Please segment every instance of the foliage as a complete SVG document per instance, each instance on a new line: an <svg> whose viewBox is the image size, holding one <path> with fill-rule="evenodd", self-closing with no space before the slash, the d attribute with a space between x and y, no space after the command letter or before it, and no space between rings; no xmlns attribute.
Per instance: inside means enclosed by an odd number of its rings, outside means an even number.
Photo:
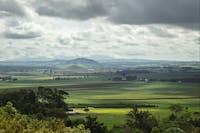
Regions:
<svg viewBox="0 0 200 133"><path fill-rule="evenodd" d="M0 108L0 130L1 132L12 133L32 133L34 132L39 133L43 132L42 133L64 133L65 126L62 120L54 118L50 118L45 120L39 120L31 118L25 115L21 115L13 106L12 103L8 102L5 106Z"/></svg>
<svg viewBox="0 0 200 133"><path fill-rule="evenodd" d="M39 87L38 89L34 90L21 90L14 92L5 92L0 94L0 105L3 106L9 101L11 101L16 108L23 114L34 115L39 118L48 117L66 118L67 116L65 112L66 112L68 108L66 103L64 101L66 95L68 95L69 94L64 91L56 89L45 88L43 87Z"/></svg>
<svg viewBox="0 0 200 133"><path fill-rule="evenodd" d="M126 126L124 125L120 125L122 126L113 126L113 127L110 132L113 133L122 133L126 132Z"/></svg>
<svg viewBox="0 0 200 133"><path fill-rule="evenodd" d="M78 126L77 125L83 124L85 127L86 128L90 129L91 133L107 133L108 131L106 127L105 127L103 123L101 123L98 121L96 116L87 116L86 119L80 119L82 118L74 119L76 120L72 121L72 125Z"/></svg>
<svg viewBox="0 0 200 133"><path fill-rule="evenodd" d="M171 104L169 108L172 112L177 113L178 113L182 111L183 109L183 107L179 104L172 104L172 106Z"/></svg>
<svg viewBox="0 0 200 133"><path fill-rule="evenodd" d="M171 114L169 115L167 119L165 119L159 123L159 127L156 127L152 129L152 132L157 133L155 132L166 133L183 133L188 132L195 133L199 131L200 124L199 123L199 119L194 118L188 108L184 108L182 105L178 104L174 104L169 107L170 111L171 109Z"/></svg>
<svg viewBox="0 0 200 133"><path fill-rule="evenodd" d="M140 111L136 108L134 108L128 113L127 118L126 124L122 126L114 126L112 130L111 129L111 133L118 133L122 132L129 133L198 133L200 130L200 119L196 118L194 118L189 110L189 108L185 108L181 105L177 104L170 106L171 110L171 114L166 118L168 119L158 119L151 114L150 112L146 111Z"/></svg>
<svg viewBox="0 0 200 133"><path fill-rule="evenodd" d="M131 132L137 129L138 130L140 130L144 132L144 133L148 133L151 132L152 128L157 126L158 124L158 122L156 118L150 113L146 111L138 111L138 109L137 108L133 108L133 110L128 113L127 123L128 131L129 132Z"/></svg>
<svg viewBox="0 0 200 133"><path fill-rule="evenodd" d="M23 115L21 114L14 108L12 103L10 102L8 102L5 106L1 107L0 108L0 132L11 133L90 133L90 130L85 128L85 126L83 125L77 125L77 126L72 128L70 127L65 127L63 120L55 118L47 118L40 120L29 117L27 115Z"/></svg>
<svg viewBox="0 0 200 133"><path fill-rule="evenodd" d="M99 123L97 120L97 117L93 116L87 116L86 118L85 127L90 129L91 131L91 133L106 133L107 131L107 130L103 123Z"/></svg>
<svg viewBox="0 0 200 133"><path fill-rule="evenodd" d="M161 129L157 127L154 127L151 132L152 133L161 133Z"/></svg>
<svg viewBox="0 0 200 133"><path fill-rule="evenodd" d="M185 133L182 129L175 127L171 127L169 128L164 132L167 133Z"/></svg>
<svg viewBox="0 0 200 133"><path fill-rule="evenodd" d="M85 129L85 126L81 124L82 125L79 125L75 127L71 128L71 127L66 128L67 133L69 132L70 133L90 133L92 132L88 129Z"/></svg>

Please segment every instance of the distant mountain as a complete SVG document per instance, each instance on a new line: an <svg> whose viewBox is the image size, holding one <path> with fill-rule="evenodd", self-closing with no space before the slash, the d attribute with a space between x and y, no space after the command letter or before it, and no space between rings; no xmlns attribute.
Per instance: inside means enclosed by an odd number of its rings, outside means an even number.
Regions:
<svg viewBox="0 0 200 133"><path fill-rule="evenodd" d="M6 61L0 61L0 66L24 66L35 67L52 68L71 69L73 72L73 69L79 71L83 71L91 69L104 69L108 68L120 69L131 68L135 67L148 66L152 66L150 67L157 66L174 66L186 64L198 64L199 66L199 62L195 62L193 61L189 62L183 61L173 61L159 60L155 60L135 59L117 59L109 57L96 57L94 56L89 59L87 58L74 58L74 59L71 57L51 59L47 58L40 58L42 59L34 58L30 58Z"/></svg>
<svg viewBox="0 0 200 133"><path fill-rule="evenodd" d="M100 64L98 62L90 59L84 58L77 58L75 59L74 59L67 61L68 63L75 64Z"/></svg>
<svg viewBox="0 0 200 133"><path fill-rule="evenodd" d="M85 67L92 68L100 67L102 65L98 62L90 59L84 58L77 58L75 59L69 60L65 62L67 65L76 65Z"/></svg>

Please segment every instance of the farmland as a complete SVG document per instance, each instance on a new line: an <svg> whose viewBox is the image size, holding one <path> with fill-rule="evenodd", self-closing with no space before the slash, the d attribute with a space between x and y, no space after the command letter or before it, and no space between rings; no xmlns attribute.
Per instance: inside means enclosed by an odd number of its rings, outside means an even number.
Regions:
<svg viewBox="0 0 200 133"><path fill-rule="evenodd" d="M138 107L139 110L151 112L157 119L165 119L170 114L169 107L172 104L180 104L187 108L188 106L190 112L195 113L194 118L199 117L200 104L200 83L198 82L200 75L199 71L200 71L199 67L195 64L184 67L175 65L171 67L164 67L159 64L155 67L147 66L128 68L97 68L88 69L85 73L86 68L76 67L74 68L79 69L78 73L74 72L68 71L68 67L64 67L63 64L53 68L39 66L35 65L34 67L20 67L20 64L16 68L13 66L8 67L2 66L2 77L9 75L11 80L4 81L0 81L0 92L11 91L9 92L16 91L23 89L35 89L40 86L52 88L57 88L66 92L69 94L64 100L73 111L78 114L68 116L73 120L84 118L89 115L96 116L98 117L97 121L104 123L109 130L115 125L119 126L125 124L127 115L133 107ZM86 107L88 111L84 111ZM70 65L70 71L72 68Z"/></svg>
<svg viewBox="0 0 200 133"><path fill-rule="evenodd" d="M12 90L24 88L23 89L33 88L36 86L43 86L56 87L64 90L70 94L67 96L65 101L69 104L70 107L75 107L74 111L79 113L79 115L70 116L72 119L83 118L89 114L98 116L98 120L106 124L110 129L114 125L119 125L124 124L126 118L126 114L130 111L132 107L136 105L138 106L142 105L141 109L150 111L158 117L164 117L169 114L168 108L170 104L180 103L185 106L190 108L192 112L196 112L200 109L199 105L200 101L199 96L199 89L200 83L187 83L165 82L147 82L149 83L134 81L135 82L120 81L111 81L77 80L68 80L54 81L46 79L28 80L24 80L15 82L5 83L1 83L0 87L2 90L7 89ZM89 111L87 112L84 111L84 107L89 107ZM154 105L156 107L150 107Z"/></svg>
<svg viewBox="0 0 200 133"><path fill-rule="evenodd" d="M76 109L74 110L82 114L82 116L89 114L97 115L100 121L106 124L110 129L114 124L119 125L124 123L126 118L126 114L131 110L130 105L154 105L159 106L154 108L140 108L143 110L148 110L154 114L158 117L164 117L169 114L168 108L170 104L174 104L179 103L190 108L192 112L196 112L200 109L199 104L200 103L199 96L199 84L189 83L178 84L180 83L159 82L147 83L142 83L138 82L134 83L126 82L128 83L120 83L116 84L112 83L110 87L109 84L102 86L99 85L95 87L85 88L80 88L76 89L72 88L67 90L70 95L67 101L74 104L82 104L88 106L94 106L98 108L90 108L88 112L84 112L83 109ZM124 105L129 106L129 108L120 108L119 104L120 105ZM71 116L76 118L81 116Z"/></svg>

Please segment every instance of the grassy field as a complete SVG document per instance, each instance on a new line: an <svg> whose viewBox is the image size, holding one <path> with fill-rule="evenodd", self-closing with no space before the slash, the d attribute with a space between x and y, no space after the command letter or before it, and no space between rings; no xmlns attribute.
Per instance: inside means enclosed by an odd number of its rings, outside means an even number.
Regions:
<svg viewBox="0 0 200 133"><path fill-rule="evenodd" d="M156 104L160 106L161 107L165 107L169 105L170 104L178 102L187 105L193 106L197 106L199 99L196 97L199 97L199 88L200 84L198 83L183 83L161 82L154 82L150 83L138 82L106 82L102 83L94 83L71 86L65 89L69 92L70 96L67 101L69 102L67 103L80 104L116 104L125 103L130 104L128 103L143 104Z"/></svg>
<svg viewBox="0 0 200 133"><path fill-rule="evenodd" d="M81 114L76 115L72 115L69 117L73 120L81 118L84 118L89 115L96 116L98 116L98 121L99 121L105 124L108 128L108 129L112 129L112 128L114 125L119 126L125 124L127 116L126 118L126 116L131 110L131 108L89 108L89 111L87 112L85 112L83 108L77 108L73 111L80 113ZM138 110L143 111L148 111L152 113L158 120L160 120L169 116L170 112L168 109L156 108L141 108ZM200 108L198 107L193 107L189 109L189 111L194 112L198 112ZM194 117L199 117L199 115L194 115Z"/></svg>
<svg viewBox="0 0 200 133"><path fill-rule="evenodd" d="M75 86L75 88L71 87L72 88L66 88L67 92L71 95L65 100L69 103L78 104L89 104L86 106L94 106L92 105L99 106L95 104L111 106L122 104L137 104L135 105L152 104L158 106L157 108L140 108L143 110L147 110L151 112L159 118L162 117L166 117L170 113L168 109L169 105L179 103L187 107L189 107L191 112L198 112L200 109L199 102L200 104L199 93L199 89L200 83L183 83L161 82L144 83L142 82L113 82L111 83L98 84L94 83L88 84L84 84L81 86ZM99 121L104 122L110 129L114 125L120 125L124 123L126 119L126 115L132 108L90 108L90 112L85 112L80 108L74 110L81 114L77 116L71 116L73 119L86 116L86 115L90 114L98 116Z"/></svg>
<svg viewBox="0 0 200 133"><path fill-rule="evenodd" d="M189 107L192 112L196 112L200 110L200 105L199 107L200 99L200 83L187 83L165 82L151 82L147 83L143 82L114 81L90 80L84 80L80 79L74 80L62 80L58 81L52 80L48 77L21 77L20 81L12 82L0 82L0 89L6 89L35 88L38 86L42 86L57 87L61 89L66 90L70 95L66 97L66 101L70 106L79 105L81 104L90 107L88 112L84 112L82 108L76 108L75 112L81 113L79 115L69 116L73 119L79 118L83 118L88 115L97 115L99 121L103 122L109 129L114 125L120 125L124 123L126 119L126 115L131 109L130 107L122 108L116 108L111 106L120 105L155 105L159 107L153 108L139 108L142 110L147 110L155 114L157 118L168 116L169 112L168 108L170 104L179 103L185 106ZM95 106L100 108L92 108ZM106 106L106 108L101 106Z"/></svg>

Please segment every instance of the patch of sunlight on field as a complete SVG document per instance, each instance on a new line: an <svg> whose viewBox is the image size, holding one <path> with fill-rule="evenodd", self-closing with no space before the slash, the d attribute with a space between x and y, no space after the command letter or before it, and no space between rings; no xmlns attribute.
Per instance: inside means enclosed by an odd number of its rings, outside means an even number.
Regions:
<svg viewBox="0 0 200 133"><path fill-rule="evenodd" d="M74 111L80 113L79 115L74 115L69 117L73 119L73 120L76 119L80 118L84 118L89 115L96 116L98 117L98 121L104 123L108 128L109 129L113 129L111 128L115 125L121 125L125 124L126 120L126 114L127 114L133 109L129 108L93 108L89 107L89 111L87 112L84 111L84 108L75 108ZM157 119L161 119L166 118L170 115L171 112L170 111L167 106L167 108L139 108L139 111L148 111L152 113ZM199 112L200 107L193 107L189 108L189 111L194 112Z"/></svg>
<svg viewBox="0 0 200 133"><path fill-rule="evenodd" d="M53 80L53 77L48 76L46 77L36 77L32 79L34 80Z"/></svg>
<svg viewBox="0 0 200 133"><path fill-rule="evenodd" d="M79 113L82 114L106 114L125 115L129 113L132 109L133 108L95 108L89 107L89 111L88 112L84 111L84 108L75 108L74 111ZM164 109L156 108L139 108L139 111L148 111L154 114L158 114L162 115L164 114L168 114L171 112L167 109L169 108ZM196 108L197 109L192 109L194 110L198 109Z"/></svg>
<svg viewBox="0 0 200 133"><path fill-rule="evenodd" d="M18 79L19 80L51 80L54 78L51 76L13 76L13 77Z"/></svg>
<svg viewBox="0 0 200 133"><path fill-rule="evenodd" d="M78 104L82 103L87 104L96 104L95 101L90 100L86 99L70 98L69 99L65 99L66 102L70 104Z"/></svg>
<svg viewBox="0 0 200 133"><path fill-rule="evenodd" d="M87 112L85 112L83 108L75 108L74 111L80 113L85 113L100 114L128 114L126 113L130 112L131 109L129 108L93 108L89 107L89 111Z"/></svg>

